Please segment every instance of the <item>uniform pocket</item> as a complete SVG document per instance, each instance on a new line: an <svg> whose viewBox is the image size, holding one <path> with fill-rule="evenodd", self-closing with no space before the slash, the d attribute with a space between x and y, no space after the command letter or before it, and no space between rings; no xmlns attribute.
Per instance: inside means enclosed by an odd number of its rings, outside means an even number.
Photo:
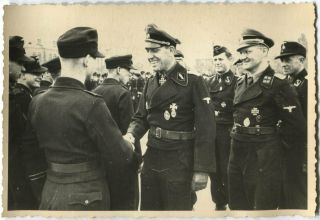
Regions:
<svg viewBox="0 0 320 220"><path fill-rule="evenodd" d="M99 210L103 209L103 199L102 192L92 192L90 193L81 193L71 194L69 198L68 207L69 205L69 210Z"/></svg>

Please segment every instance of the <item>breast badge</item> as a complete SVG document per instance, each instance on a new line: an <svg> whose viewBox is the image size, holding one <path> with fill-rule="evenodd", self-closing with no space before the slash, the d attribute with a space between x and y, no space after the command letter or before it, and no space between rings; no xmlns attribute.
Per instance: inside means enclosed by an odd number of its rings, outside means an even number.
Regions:
<svg viewBox="0 0 320 220"><path fill-rule="evenodd" d="M164 113L164 116L165 120L169 120L171 116L170 115L169 111L167 109Z"/></svg>
<svg viewBox="0 0 320 220"><path fill-rule="evenodd" d="M249 127L250 123L251 123L249 118L245 118L243 122L243 124L245 127Z"/></svg>

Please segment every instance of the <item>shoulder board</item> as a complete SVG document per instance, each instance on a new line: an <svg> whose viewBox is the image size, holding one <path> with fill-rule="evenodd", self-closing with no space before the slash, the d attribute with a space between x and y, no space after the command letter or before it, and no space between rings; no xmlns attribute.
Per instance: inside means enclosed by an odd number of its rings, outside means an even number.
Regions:
<svg viewBox="0 0 320 220"><path fill-rule="evenodd" d="M268 75L264 75L266 76L263 76L261 83L261 84L263 87L268 89L272 87L274 76Z"/></svg>
<svg viewBox="0 0 320 220"><path fill-rule="evenodd" d="M279 73L275 73L274 76L279 79L283 80L287 78L286 77L284 74Z"/></svg>
<svg viewBox="0 0 320 220"><path fill-rule="evenodd" d="M102 96L90 91L86 90L81 90L93 96L99 97L103 97Z"/></svg>

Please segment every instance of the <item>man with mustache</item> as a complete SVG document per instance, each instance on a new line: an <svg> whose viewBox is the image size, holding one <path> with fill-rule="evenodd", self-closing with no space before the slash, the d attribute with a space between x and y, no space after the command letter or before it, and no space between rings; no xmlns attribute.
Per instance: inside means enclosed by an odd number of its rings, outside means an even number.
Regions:
<svg viewBox="0 0 320 220"><path fill-rule="evenodd" d="M216 205L216 210L226 210L226 206L228 203L228 199L227 168L230 150L230 133L233 123L233 106L234 90L237 79L234 74L230 69L233 58L227 47L217 45L213 47L213 62L216 74L208 79L207 83L211 97L213 101L217 126L216 147L217 172L210 174L211 186L211 196L213 201Z"/></svg>
<svg viewBox="0 0 320 220"><path fill-rule="evenodd" d="M215 155L214 150L215 124L212 103L206 87L201 77L187 73L186 69L176 62L174 55L177 45L181 42L164 31L159 29L156 25L152 24L146 27L146 49L149 61L156 74L147 81L141 97L138 109L129 127L127 136L132 142L136 139L140 139L149 130L147 150L144 156L144 163L141 175L141 210L191 210L193 203L193 191L204 189L207 185L208 173L215 172Z"/></svg>
<svg viewBox="0 0 320 220"><path fill-rule="evenodd" d="M291 148L300 137L306 135L306 124L296 92L284 78L283 74L276 74L269 64L267 58L269 50L274 44L273 40L256 30L248 29L242 33L238 50L242 61L243 69L248 72L239 79L236 85L234 101L234 126L231 133L232 140L228 171L229 193L229 207L233 210L253 210L278 209L280 200L282 180L281 166L282 162L282 147ZM280 128L276 125L282 120Z"/></svg>
<svg viewBox="0 0 320 220"><path fill-rule="evenodd" d="M284 156L284 206L283 208L290 209L307 209L307 142L300 142L301 146L297 143L291 148L286 150ZM306 121L307 118L308 82L306 78L307 74L304 63L306 56L306 48L297 42L288 41L283 43L281 47L280 55L274 59L280 59L284 73L289 81L295 88L298 94L299 99ZM307 141L307 136L301 139Z"/></svg>

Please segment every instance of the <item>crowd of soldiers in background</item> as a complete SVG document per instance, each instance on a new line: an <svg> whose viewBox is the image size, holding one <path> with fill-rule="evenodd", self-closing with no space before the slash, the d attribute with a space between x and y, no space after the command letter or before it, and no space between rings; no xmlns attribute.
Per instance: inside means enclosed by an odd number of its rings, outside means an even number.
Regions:
<svg viewBox="0 0 320 220"><path fill-rule="evenodd" d="M181 42L151 24L147 32L147 53L155 55L161 50L170 49L170 53L174 52L174 68L171 77L162 75L161 71L154 73L137 70L132 65L132 55L113 57L105 60L107 68L114 72L116 68L123 68L131 73L129 82L119 80L131 93L131 99L135 114L130 125L122 130L118 123L122 135L131 134L126 139L138 149L140 137L149 129L149 152L146 158L144 175L142 179L142 210L190 210L196 201L196 191L206 187L208 174L211 180L211 196L216 205L216 210L226 210L228 205L230 209L239 210L289 208L307 209L306 168L306 151L305 126L307 115L307 83L304 63L306 56L306 49L297 42L283 42L279 57L284 69L284 75L275 73L266 62L265 68L259 76L250 76L250 72L243 68L243 62L263 63L268 51L274 44L273 40L257 31L249 29L242 34L242 40L238 50L243 58L236 61L232 60L232 55L226 47L217 45L213 47L213 61L218 72L212 76L191 74L184 62L184 54L175 47ZM40 197L46 173L45 168L40 166L41 161L30 159L29 154L36 158L42 158L39 150L30 154L29 149L19 147L36 137L21 136L29 118L35 120L40 118L32 118L32 114L41 114L36 110L28 113L28 105L33 97L53 87L56 91L68 87L68 80L62 77L58 84L53 83L59 78L61 70L61 60L56 58L40 65L36 57L26 57L23 45L23 38L19 36L10 37L9 94L9 165L8 206L9 210L22 209L38 209L41 199L42 209L58 209L50 206L63 207L58 201L65 199L67 195L59 194L56 201L50 201L50 191L60 185L47 186ZM113 72L103 74L95 72L84 80L85 92L93 96L106 94L102 86ZM60 55L67 60L74 56L83 58L83 51L69 51L65 49L69 39L83 35L96 30L75 28L61 36ZM63 173L63 169L70 169L72 174L78 169L91 169L92 163L69 165L47 161L50 170ZM166 181L176 180L177 176L181 177L183 184L175 188L157 181L158 175L168 169L161 169L167 165L175 171L174 175L167 173ZM158 98L166 100L157 106L148 95L148 89L157 91L172 79L175 83ZM186 117L189 127L197 127L195 131L173 130L179 123L175 119L178 113L180 117ZM195 114L189 107L184 116L179 112L185 103L179 102L184 98L190 98L195 106L200 108ZM276 135L281 127L285 138L298 138L295 144L285 139L286 149L284 154ZM137 210L137 189L133 189L134 205L122 206L120 200L115 209ZM193 93L192 97L166 96L166 92L181 92L181 88ZM191 147L194 153L180 146L191 144L195 138L203 148ZM157 123L173 127L167 130L155 126L149 121L152 116ZM178 145L177 155L168 153L175 151L173 146L171 150L163 150L162 147ZM171 163L170 156L175 163L182 158L187 167L177 168L179 164ZM86 194L82 202L85 206L95 200ZM110 182L111 200L121 195L112 196L112 190L120 182ZM255 57L250 49L257 47L263 55ZM42 99L38 98L32 106L37 110ZM55 100L57 94L46 92ZM280 125L276 128L271 122L278 121ZM292 136L293 132L300 132L301 136ZM28 161L28 165L24 167L20 161ZM61 181L62 177L55 176L54 181ZM37 137L47 145L46 141L42 136ZM282 166L286 168L283 175L280 170ZM190 176L193 172L192 191ZM282 165L282 152L286 161ZM49 112L41 117L51 117ZM100 57L99 51L95 51L95 56ZM137 184L136 176L131 180ZM293 88L286 87L290 82ZM166 195L157 195L160 191ZM210 111L212 104L215 111ZM285 176L282 184L281 175ZM92 209L100 209L93 205ZM255 169L258 162L259 170ZM294 69L297 75L292 75ZM74 91L80 89L71 87ZM179 89L171 90L174 86ZM195 171L190 170L194 165ZM188 177L183 176L185 171ZM297 90L297 95L292 88ZM66 188L64 192L69 193Z"/></svg>

